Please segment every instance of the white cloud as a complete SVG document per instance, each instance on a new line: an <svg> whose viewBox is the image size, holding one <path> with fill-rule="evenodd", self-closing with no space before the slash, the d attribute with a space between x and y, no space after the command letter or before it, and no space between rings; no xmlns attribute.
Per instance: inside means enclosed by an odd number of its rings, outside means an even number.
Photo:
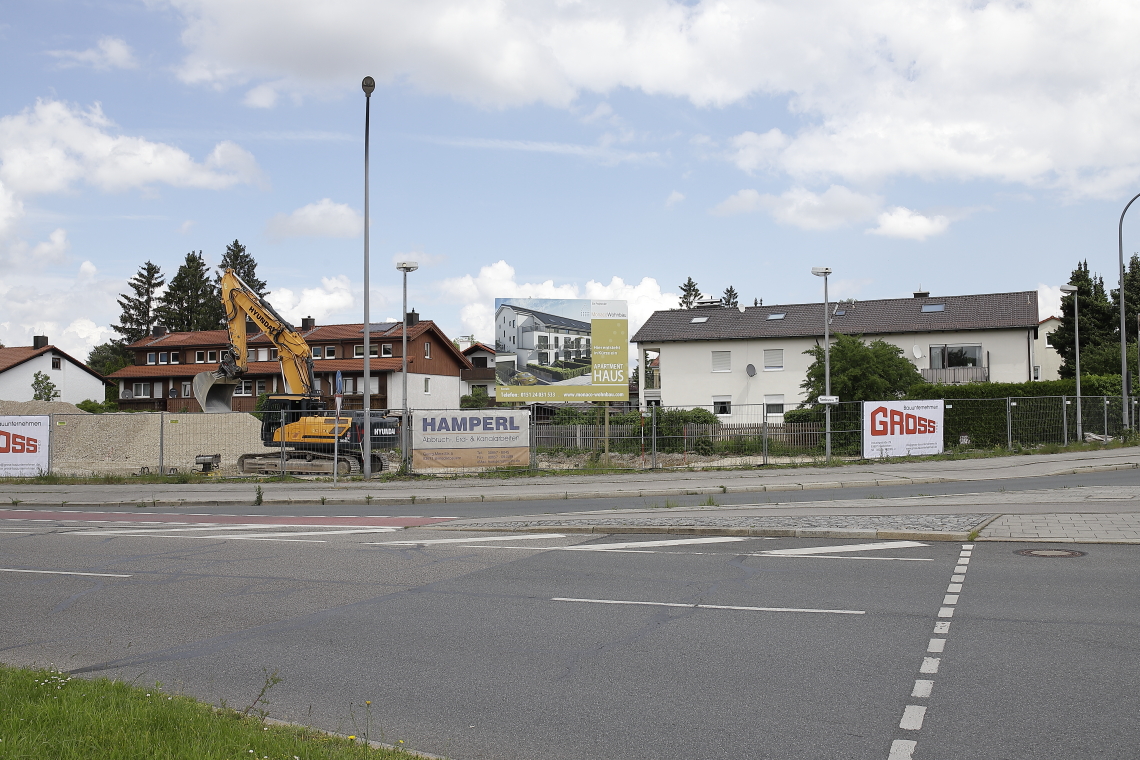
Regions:
<svg viewBox="0 0 1140 760"><path fill-rule="evenodd" d="M883 201L877 196L860 194L840 185L833 185L821 194L799 187L795 187L778 196L760 193L752 189L741 190L723 201L710 211L716 215L729 215L766 210L779 222L808 230L831 229L872 217Z"/></svg>
<svg viewBox="0 0 1140 760"><path fill-rule="evenodd" d="M181 234L187 234L191 230L195 223L195 220L186 220L178 227L178 232Z"/></svg>
<svg viewBox="0 0 1140 760"><path fill-rule="evenodd" d="M802 183L840 181L848 183L900 175L992 180L1056 188L1078 195L1111 195L1140 181L1140 98L1135 97L1140 71L1140 9L1125 0L1080 4L1046 0L853 3L835 0L799 4L768 0L514 2L333 0L323 3L214 0L168 0L182 14L187 54L179 71L183 80L217 86L253 86L268 81L284 93L324 93L332 86L356 93L361 71L369 71L382 83L407 83L419 89L494 107L540 102L567 108L585 93L605 94L623 89L688 100L699 107L724 107L758 95L783 100L798 127L786 133L758 123L732 141L738 165L752 172L770 166Z"/></svg>
<svg viewBox="0 0 1140 760"><path fill-rule="evenodd" d="M877 218L878 227L867 229L866 233L884 236L922 241L929 237L942 234L948 230L951 222L947 216L940 215L926 216L901 206L897 206L879 214Z"/></svg>
<svg viewBox="0 0 1140 760"><path fill-rule="evenodd" d="M1061 291L1059 286L1050 286L1043 284L1039 284L1038 289L1039 319L1044 319L1050 316L1055 316L1059 317L1062 315L1061 306L1061 300L1064 295Z"/></svg>
<svg viewBox="0 0 1140 760"><path fill-rule="evenodd" d="M433 254L420 251L413 251L411 252L394 254L391 259L393 267L400 262L411 261L416 262L420 268L430 268L435 267L447 262L448 258L445 254Z"/></svg>
<svg viewBox="0 0 1140 760"><path fill-rule="evenodd" d="M93 347L115 336L109 325L99 325L97 321L119 313L115 298L126 286L124 281L101 278L91 262L83 262L70 276L36 273L23 266L6 273L0 269L0 302L4 321L0 325L0 342L8 346L31 346L33 335L47 335L51 342L82 361Z"/></svg>
<svg viewBox="0 0 1140 760"><path fill-rule="evenodd" d="M432 142L447 146L544 153L571 156L594 160L607 165L615 165L625 163L655 163L661 158L657 152L640 152L619 150L608 146L610 141L604 140L602 145L587 145L568 143L480 138L431 138Z"/></svg>
<svg viewBox="0 0 1140 760"><path fill-rule="evenodd" d="M319 324L324 322L330 315L343 313L352 309L355 303L350 282L347 276L341 275L334 277L321 277L321 287L303 289L299 296L288 288L277 288L267 295L267 299L280 314L292 323L300 323L302 318L312 316Z"/></svg>
<svg viewBox="0 0 1140 760"><path fill-rule="evenodd" d="M98 70L121 69L130 69L137 68L138 64L129 46L125 41L119 38L106 36L98 40L96 47L81 51L49 51L49 55L59 58L61 67L69 67L81 65L89 65Z"/></svg>
<svg viewBox="0 0 1140 760"><path fill-rule="evenodd" d="M673 190L665 201L665 207L669 208L684 200L685 196L678 191Z"/></svg>
<svg viewBox="0 0 1140 760"><path fill-rule="evenodd" d="M329 197L297 209L289 214L277 214L268 221L266 229L269 238L276 240L292 237L324 237L351 238L362 234L363 226L363 216L346 204L334 203Z"/></svg>
<svg viewBox="0 0 1140 760"><path fill-rule="evenodd" d="M278 92L274 86L267 84L263 84L250 89L243 100L244 104L250 107L261 108L272 108L276 104L278 97Z"/></svg>

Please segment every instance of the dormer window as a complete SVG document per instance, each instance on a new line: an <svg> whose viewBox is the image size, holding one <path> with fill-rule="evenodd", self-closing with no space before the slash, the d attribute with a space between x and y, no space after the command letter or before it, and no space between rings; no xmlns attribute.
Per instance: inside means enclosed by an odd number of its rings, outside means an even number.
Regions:
<svg viewBox="0 0 1140 760"><path fill-rule="evenodd" d="M768 320L780 320L785 319L786 313L769 313L766 318Z"/></svg>

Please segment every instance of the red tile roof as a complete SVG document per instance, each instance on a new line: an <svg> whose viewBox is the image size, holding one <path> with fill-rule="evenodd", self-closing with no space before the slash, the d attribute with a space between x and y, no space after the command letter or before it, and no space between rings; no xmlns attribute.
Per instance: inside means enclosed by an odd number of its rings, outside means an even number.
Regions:
<svg viewBox="0 0 1140 760"><path fill-rule="evenodd" d="M219 364L192 363L172 365L136 365L125 367L108 376L113 379L138 378L190 377L202 372L213 372L218 368ZM338 370L347 373L363 372L363 358L355 359L328 359L314 361L314 372L318 374L332 373ZM280 375L280 364L276 361L248 362L246 378ZM400 371L402 367L400 358L381 358L373 357L370 362L370 370L374 372L385 372ZM409 369L414 371L416 358L412 356L409 360Z"/></svg>
<svg viewBox="0 0 1140 760"><path fill-rule="evenodd" d="M477 351L485 351L494 354L496 350L480 342L473 343L467 348L463 350L464 355Z"/></svg>
<svg viewBox="0 0 1140 760"><path fill-rule="evenodd" d="M38 356L49 352L67 359L71 363L102 381L106 382L104 377L86 365L55 346L50 345L37 349L33 347L0 347L0 372L10 369Z"/></svg>

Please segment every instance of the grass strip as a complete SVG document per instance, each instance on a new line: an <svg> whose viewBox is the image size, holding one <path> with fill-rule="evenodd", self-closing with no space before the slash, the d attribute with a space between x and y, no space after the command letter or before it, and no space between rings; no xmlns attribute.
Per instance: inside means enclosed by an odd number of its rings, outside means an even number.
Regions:
<svg viewBox="0 0 1140 760"><path fill-rule="evenodd" d="M245 758L260 760L336 760L362 758L373 760L418 760L414 754L393 749L370 747L362 737L348 738L333 736L310 728L265 724L260 718L228 708L220 709L186 696L168 693L159 687L143 688L112 680L74 678L60 671L8 667L0 664L0 760L238 760Z"/></svg>

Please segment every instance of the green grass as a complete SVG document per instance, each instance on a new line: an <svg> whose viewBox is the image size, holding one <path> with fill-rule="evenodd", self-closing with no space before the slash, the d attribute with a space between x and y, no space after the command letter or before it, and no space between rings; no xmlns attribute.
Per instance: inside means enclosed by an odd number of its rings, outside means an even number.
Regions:
<svg viewBox="0 0 1140 760"><path fill-rule="evenodd" d="M168 693L159 687L143 688L105 679L91 680L74 678L57 671L16 668L0 665L0 760L235 760L241 758L281 760L337 760L353 758L374 758L378 760L412 760L415 756L398 750L370 748L359 739L338 737L303 727L268 725L253 715L258 700L243 711L215 707L181 695Z"/></svg>

